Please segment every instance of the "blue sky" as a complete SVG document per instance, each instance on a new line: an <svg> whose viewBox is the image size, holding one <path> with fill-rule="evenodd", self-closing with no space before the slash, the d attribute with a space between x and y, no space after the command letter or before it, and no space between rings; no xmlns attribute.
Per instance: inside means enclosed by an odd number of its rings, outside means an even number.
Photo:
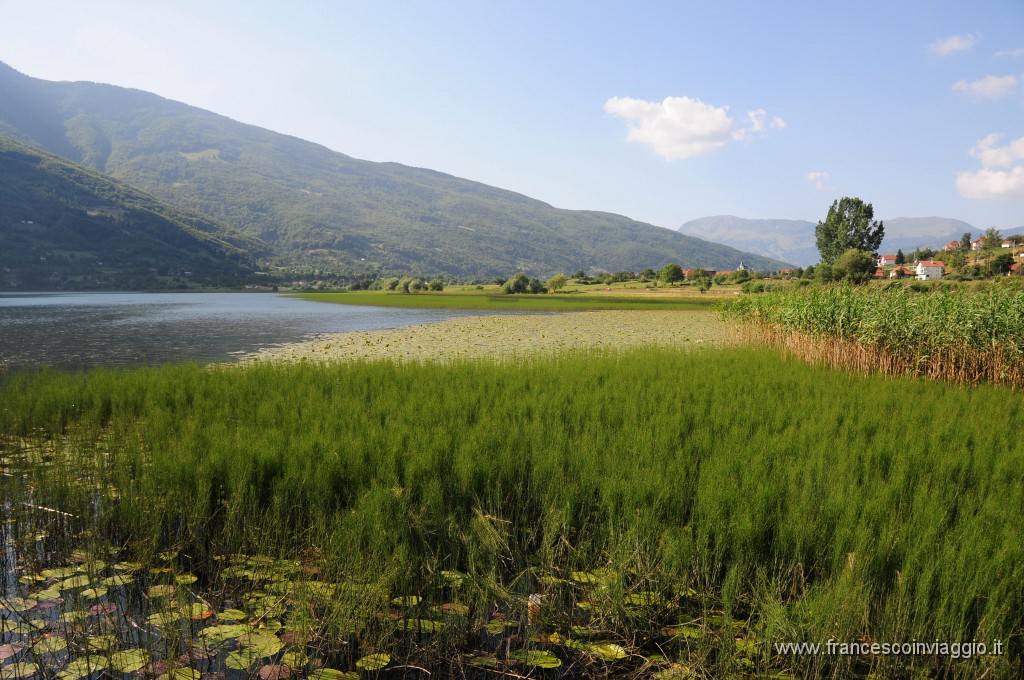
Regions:
<svg viewBox="0 0 1024 680"><path fill-rule="evenodd" d="M626 3L518 0L514 2L446 1L415 2L320 0L292 3L243 1L0 0L0 60L29 75L50 80L88 80L144 89L249 123L308 139L355 157L425 167L514 190L560 207L610 211L670 228L701 216L723 214L752 218L823 219L833 199L849 194L874 204L876 217L942 216L962 219L981 229L1024 226L1024 0L917 0L849 3L701 1Z"/></svg>

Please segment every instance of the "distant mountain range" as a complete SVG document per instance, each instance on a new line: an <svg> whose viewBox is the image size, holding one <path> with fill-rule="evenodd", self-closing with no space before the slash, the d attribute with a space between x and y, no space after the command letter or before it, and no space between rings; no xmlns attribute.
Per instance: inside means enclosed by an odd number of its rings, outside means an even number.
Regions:
<svg viewBox="0 0 1024 680"><path fill-rule="evenodd" d="M815 230L817 222L798 220L766 219L746 219L728 215L698 218L687 222L678 228L681 233L718 242L743 250L755 251L771 257L804 266L817 263L820 259L816 244ZM959 240L965 232L971 232L976 239L983 231L963 221L944 217L901 217L883 220L885 235L881 249L885 253L894 253L901 248L907 255L919 248L940 248L952 240ZM1024 232L1024 228L1003 231L1005 235Z"/></svg>
<svg viewBox="0 0 1024 680"><path fill-rule="evenodd" d="M541 278L558 272L639 270L675 262L685 267L735 269L741 262L754 270L775 270L784 262L608 213L559 209L525 196L430 170L359 160L309 142L252 126L146 92L86 82L52 82L31 78L0 62L0 134L129 184L174 207L210 217L211 234L238 245L248 254L260 253L280 265L354 275L394 272L491 277L522 271ZM247 237L244 243L228 234Z"/></svg>
<svg viewBox="0 0 1024 680"><path fill-rule="evenodd" d="M260 243L204 216L172 208L134 188L37 149L0 136L0 289L43 290L57 289L168 288L195 286L238 286L253 278L252 254L259 251Z"/></svg>

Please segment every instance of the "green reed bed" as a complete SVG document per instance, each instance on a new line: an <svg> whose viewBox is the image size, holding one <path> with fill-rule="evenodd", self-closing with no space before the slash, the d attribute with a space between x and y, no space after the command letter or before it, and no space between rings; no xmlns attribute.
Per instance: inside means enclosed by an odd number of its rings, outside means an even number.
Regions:
<svg viewBox="0 0 1024 680"><path fill-rule="evenodd" d="M60 680L78 680L83 658L140 669L212 672L338 680L348 673L425 677L422 672L568 676L813 675L910 677L919 672L1010 678L1020 674L1024 609L1024 450L1019 431L1024 401L1015 391L849 376L782 359L769 350L734 349L698 352L640 349L616 353L587 353L498 365L481 362L399 365L384 362L315 366L197 367L9 375L0 383L0 419L4 529L3 644L21 645L1 668L25 662L46 676L80 663ZM1003 643L1003 655L840 656L784 655L774 644L835 641Z"/></svg>
<svg viewBox="0 0 1024 680"><path fill-rule="evenodd" d="M983 381L1018 386L1024 385L1024 290L1012 285L990 285L976 291L938 287L925 294L897 285L885 288L837 286L809 288L741 297L725 306L725 317L742 322L739 336L782 348L805 359L864 372L881 372L892 375L916 375L973 384Z"/></svg>

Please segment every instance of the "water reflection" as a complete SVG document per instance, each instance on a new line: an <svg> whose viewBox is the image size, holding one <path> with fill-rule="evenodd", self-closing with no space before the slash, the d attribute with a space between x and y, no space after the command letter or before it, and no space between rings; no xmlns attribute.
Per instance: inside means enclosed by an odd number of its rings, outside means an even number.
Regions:
<svg viewBox="0 0 1024 680"><path fill-rule="evenodd" d="M78 294L30 294L0 295L0 366L8 368L47 366L66 368L105 366L151 365L179 361L225 361L251 351L308 338L319 333L381 329L436 322L480 312L365 307L319 303L264 293L86 293Z"/></svg>

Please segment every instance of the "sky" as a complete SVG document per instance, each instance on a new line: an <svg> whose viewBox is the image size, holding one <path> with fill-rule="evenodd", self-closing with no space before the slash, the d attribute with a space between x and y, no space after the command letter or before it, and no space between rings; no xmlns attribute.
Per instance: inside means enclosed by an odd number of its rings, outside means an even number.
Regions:
<svg viewBox="0 0 1024 680"><path fill-rule="evenodd" d="M307 0L291 3L243 0L0 0L0 60L30 76L50 80L86 80L142 89L255 125L309 140L357 158L429 168L518 192L562 208L603 210L672 229L701 216L728 214L751 218L823 220L835 198L853 195L873 204L876 218L940 216L965 220L980 229L1024 227L1024 0L865 0L860 2L695 0L660 2L445 0Z"/></svg>

